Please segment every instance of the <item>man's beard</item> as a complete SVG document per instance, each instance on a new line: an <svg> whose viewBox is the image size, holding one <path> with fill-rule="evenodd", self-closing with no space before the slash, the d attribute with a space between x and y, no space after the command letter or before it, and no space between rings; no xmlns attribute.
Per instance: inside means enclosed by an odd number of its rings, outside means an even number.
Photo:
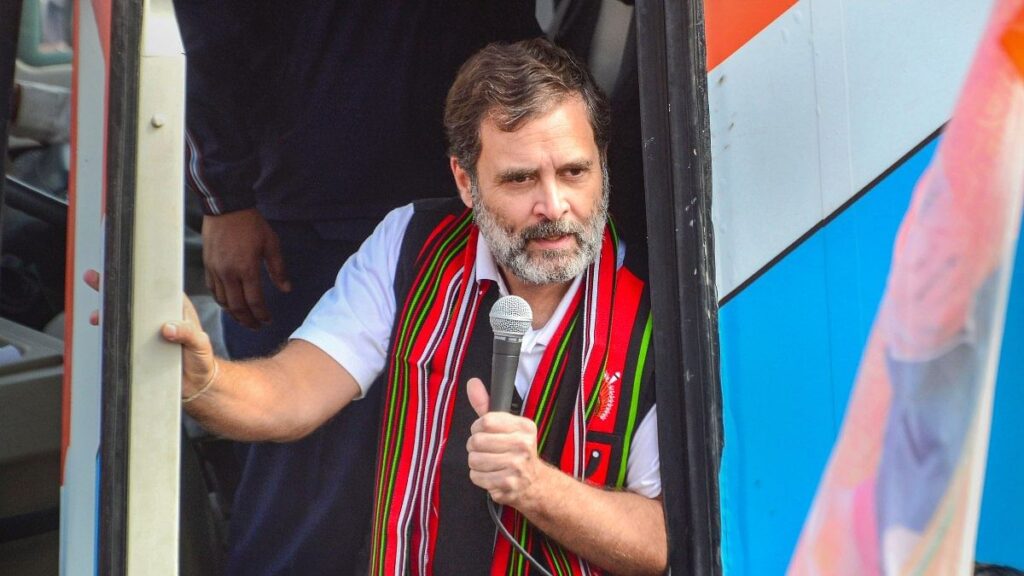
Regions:
<svg viewBox="0 0 1024 576"><path fill-rule="evenodd" d="M581 222L565 220L552 221L547 220L526 228L516 234L496 213L485 207L475 180L471 184L471 191L475 223L486 240L496 262L527 284L535 285L556 284L567 282L582 274L594 260L599 252L608 215L609 187L607 170L603 170L602 192L589 218ZM562 250L537 250L532 254L526 249L530 240L571 234L576 240L576 247Z"/></svg>

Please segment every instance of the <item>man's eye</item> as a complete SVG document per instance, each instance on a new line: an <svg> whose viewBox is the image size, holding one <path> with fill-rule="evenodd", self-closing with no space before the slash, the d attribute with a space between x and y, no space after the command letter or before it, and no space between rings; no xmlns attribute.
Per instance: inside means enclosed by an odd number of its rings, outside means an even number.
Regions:
<svg viewBox="0 0 1024 576"><path fill-rule="evenodd" d="M512 182L521 184L527 182L529 179L529 177L525 175L517 175L512 178Z"/></svg>

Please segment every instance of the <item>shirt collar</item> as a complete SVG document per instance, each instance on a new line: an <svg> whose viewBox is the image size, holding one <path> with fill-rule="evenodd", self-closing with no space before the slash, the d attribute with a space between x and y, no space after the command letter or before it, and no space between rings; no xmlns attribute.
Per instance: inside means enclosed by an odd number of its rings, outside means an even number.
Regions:
<svg viewBox="0 0 1024 576"><path fill-rule="evenodd" d="M575 278L556 308L552 316L544 326L538 329L531 328L523 337L522 351L528 354L535 349L542 350L547 346L568 309L582 281L582 275ZM495 282L501 296L509 295L509 291L501 275L497 264L483 234L478 234L476 257L476 275L478 280L490 280Z"/></svg>

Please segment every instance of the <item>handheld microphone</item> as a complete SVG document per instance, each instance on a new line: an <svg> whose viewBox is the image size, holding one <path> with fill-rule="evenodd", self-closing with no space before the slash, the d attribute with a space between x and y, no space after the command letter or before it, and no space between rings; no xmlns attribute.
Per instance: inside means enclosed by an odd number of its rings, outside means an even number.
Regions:
<svg viewBox="0 0 1024 576"><path fill-rule="evenodd" d="M528 303L520 296L510 295L499 298L490 311L489 318L494 335L489 410L506 412L510 410L522 341L523 337L532 325L532 311Z"/></svg>
<svg viewBox="0 0 1024 576"><path fill-rule="evenodd" d="M492 307L489 317L494 336L490 390L489 411L510 412L522 341L523 337L532 325L532 311L528 303L520 296L510 295L499 298ZM508 531L501 520L493 500L489 494L487 500L488 511L494 523L504 538L525 558L529 561L541 576L551 576L550 572L543 567Z"/></svg>

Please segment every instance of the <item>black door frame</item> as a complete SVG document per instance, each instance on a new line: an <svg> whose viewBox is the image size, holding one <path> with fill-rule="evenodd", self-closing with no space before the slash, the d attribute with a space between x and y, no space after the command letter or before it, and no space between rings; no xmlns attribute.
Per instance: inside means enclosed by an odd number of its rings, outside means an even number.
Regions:
<svg viewBox="0 0 1024 576"><path fill-rule="evenodd" d="M702 0L636 0L636 12L641 113L652 304L654 311L654 335L662 483L670 543L670 564L673 574L721 575L718 472L723 444L717 320L718 312L711 213L711 154L703 7Z"/></svg>
<svg viewBox="0 0 1024 576"><path fill-rule="evenodd" d="M102 352L102 415L100 453L100 488L98 562L100 575L124 576L127 570L129 429L132 309L134 195L137 161L135 143L139 97L143 4L141 0L111 0L108 107L106 165L107 177L103 291Z"/></svg>

